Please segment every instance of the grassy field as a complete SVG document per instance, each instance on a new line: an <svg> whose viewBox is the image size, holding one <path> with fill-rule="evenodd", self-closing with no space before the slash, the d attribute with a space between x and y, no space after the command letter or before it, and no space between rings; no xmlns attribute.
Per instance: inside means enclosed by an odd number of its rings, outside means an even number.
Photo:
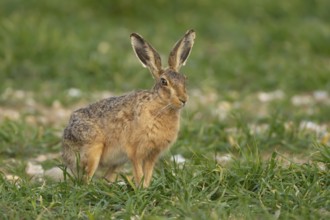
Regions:
<svg viewBox="0 0 330 220"><path fill-rule="evenodd" d="M0 219L246 219L330 219L330 2L326 0L295 0L287 1L249 0L245 1L207 0L193 1L183 0L173 3L161 0L136 1L48 0L39 1L1 0L0 5ZM147 189L135 188L129 179L130 169L124 171L121 181L111 185L101 178L95 178L89 186L70 180L59 182L43 178L43 172L60 165L61 135L71 112L75 109L102 98L127 92L133 90L151 88L154 82L147 70L142 68L131 48L129 36L131 32L139 32L159 51L165 61L172 45L189 28L195 29L197 36L194 48L186 66L182 70L189 78L189 101L182 113L182 126L178 140L158 163L151 186Z"/></svg>

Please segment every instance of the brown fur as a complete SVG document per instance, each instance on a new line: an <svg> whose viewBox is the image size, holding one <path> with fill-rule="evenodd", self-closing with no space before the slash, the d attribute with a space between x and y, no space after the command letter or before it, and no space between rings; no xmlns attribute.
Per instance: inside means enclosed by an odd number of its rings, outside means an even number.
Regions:
<svg viewBox="0 0 330 220"><path fill-rule="evenodd" d="M62 155L65 164L74 174L77 169L76 164L85 172L87 181L91 179L100 164L109 167L105 177L113 182L116 170L129 160L132 164L135 181L138 186L144 177L143 187L147 187L150 183L154 166L160 154L175 142L179 130L180 118L180 111L189 97L186 92L185 81L186 77L178 72L181 66L185 64L194 42L195 34L194 30L189 30L180 41L176 43L170 54L169 61L169 67L164 70L161 66L161 60L157 51L139 35L134 32L131 37L133 49L143 66L148 67L155 80L154 89L128 93L122 96L108 98L74 111L64 132L62 141L63 145ZM77 155L80 159L78 164Z"/></svg>

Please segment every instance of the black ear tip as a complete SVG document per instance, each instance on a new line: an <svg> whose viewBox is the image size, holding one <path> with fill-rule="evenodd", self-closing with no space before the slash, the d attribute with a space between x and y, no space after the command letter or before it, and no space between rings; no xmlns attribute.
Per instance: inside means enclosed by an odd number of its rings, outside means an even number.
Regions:
<svg viewBox="0 0 330 220"><path fill-rule="evenodd" d="M131 32L130 37L137 37L140 36L136 33L132 33Z"/></svg>
<svg viewBox="0 0 330 220"><path fill-rule="evenodd" d="M187 31L184 37L188 38L192 40L194 40L196 36L196 34L194 30L195 29L191 29Z"/></svg>
<svg viewBox="0 0 330 220"><path fill-rule="evenodd" d="M140 40L138 41L143 41L143 40L142 36L136 33L132 33L130 36L131 40L133 38Z"/></svg>
<svg viewBox="0 0 330 220"><path fill-rule="evenodd" d="M190 34L195 33L195 30L193 29L191 29L187 31L186 34Z"/></svg>

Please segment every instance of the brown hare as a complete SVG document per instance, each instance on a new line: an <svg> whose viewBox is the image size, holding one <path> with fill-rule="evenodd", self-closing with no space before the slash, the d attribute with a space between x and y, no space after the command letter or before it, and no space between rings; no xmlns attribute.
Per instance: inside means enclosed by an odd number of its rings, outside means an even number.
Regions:
<svg viewBox="0 0 330 220"><path fill-rule="evenodd" d="M64 131L62 142L63 146L62 153L64 163L75 175L80 168L84 173L84 177L87 182L92 178L99 165L106 166L107 170L106 177L109 181L113 181L115 177L115 170L130 160L132 164L135 183L144 187L149 187L155 163L160 154L175 142L179 130L180 118L180 111L184 107L188 97L186 90L186 77L178 71L185 64L194 43L195 35L194 30L189 30L175 45L170 53L168 61L169 67L162 69L161 59L156 50L137 33L132 33L130 37L133 49L143 66L148 68L155 80L155 84L151 90L135 91L121 96L108 98L74 111L71 116L68 124Z"/></svg>

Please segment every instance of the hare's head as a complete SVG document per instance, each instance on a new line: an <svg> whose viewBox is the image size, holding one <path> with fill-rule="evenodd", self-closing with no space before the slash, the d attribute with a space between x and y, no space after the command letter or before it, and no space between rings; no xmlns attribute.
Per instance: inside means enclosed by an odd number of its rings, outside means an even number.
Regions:
<svg viewBox="0 0 330 220"><path fill-rule="evenodd" d="M163 69L162 66L160 57L156 50L139 35L135 33L131 33L131 41L134 51L141 62L143 66L148 68L153 76L156 82L154 89L158 94L164 103L178 109L183 107L187 101L188 97L186 90L186 78L183 74L179 73L180 68L185 64L193 46L195 37L195 33L193 30L189 30L175 45L171 52L169 56L168 63L168 67Z"/></svg>

